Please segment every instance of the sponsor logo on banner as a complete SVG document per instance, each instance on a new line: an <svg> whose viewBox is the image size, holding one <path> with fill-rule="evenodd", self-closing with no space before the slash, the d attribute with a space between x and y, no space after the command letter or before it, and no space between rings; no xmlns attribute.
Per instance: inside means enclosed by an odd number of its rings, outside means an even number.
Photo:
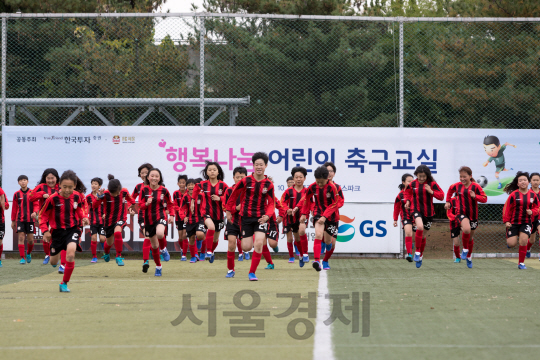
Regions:
<svg viewBox="0 0 540 360"><path fill-rule="evenodd" d="M120 141L120 136L116 135L114 135L112 139L113 144L120 144L121 140Z"/></svg>
<svg viewBox="0 0 540 360"><path fill-rule="evenodd" d="M344 215L340 215L340 222L346 223L341 225L340 225L338 229L338 235L336 239L336 241L341 242L347 242L354 238L356 232L354 226L349 224L351 224L355 219L355 218L350 219L350 218Z"/></svg>

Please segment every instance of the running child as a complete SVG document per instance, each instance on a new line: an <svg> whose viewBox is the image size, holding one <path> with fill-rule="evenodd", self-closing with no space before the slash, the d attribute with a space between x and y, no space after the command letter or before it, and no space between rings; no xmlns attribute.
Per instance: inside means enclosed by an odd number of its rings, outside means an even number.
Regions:
<svg viewBox="0 0 540 360"><path fill-rule="evenodd" d="M188 179L187 175L178 174L177 184L179 189L173 192L173 201L177 210L175 214L176 226L179 235L178 240L179 246L181 250L181 261L187 261L188 241L186 235L186 230L185 226L184 219L179 212L181 206L181 202L183 197L187 191L186 187Z"/></svg>
<svg viewBox="0 0 540 360"><path fill-rule="evenodd" d="M172 201L170 193L163 185L163 177L160 169L154 168L149 171L148 176L149 185L143 188L139 200L140 209L144 211L145 232L145 236L149 238L151 242L153 258L156 265L155 276L162 276L162 268L159 255L160 256L159 241L164 239L167 225L174 223L175 206Z"/></svg>
<svg viewBox="0 0 540 360"><path fill-rule="evenodd" d="M338 191L339 198L338 203L338 211L337 215L338 221L338 230L339 228L339 220L340 218L339 209L343 207L344 203L344 197L341 186L333 181L334 178L337 170L335 165L333 162L327 161L329 162L325 162L324 166L328 169L329 173L329 177L328 178L330 183L333 183L336 187ZM323 246L321 248L321 256L323 255L327 247ZM334 247L336 242L334 240Z"/></svg>
<svg viewBox="0 0 540 360"><path fill-rule="evenodd" d="M9 209L9 205L7 197L4 191L0 187L0 267L2 267L1 258L1 257L3 250L3 239L5 235L5 219L4 210L5 210Z"/></svg>
<svg viewBox="0 0 540 360"><path fill-rule="evenodd" d="M235 274L234 261L235 253L235 249L238 248L239 254L239 261L242 261L243 255L241 245L241 231L240 227L241 223L241 215L237 212L231 215L231 221L227 220L225 235L227 238L228 243L227 262L228 271L225 278L232 278ZM247 176L247 169L244 167L236 167L233 171L233 179L235 184L227 189L223 197L222 203L226 205L235 187L243 178ZM236 211L240 210L241 204L241 199L238 197L236 204Z"/></svg>
<svg viewBox="0 0 540 360"><path fill-rule="evenodd" d="M527 245L527 251L526 258L530 258L531 254L531 248L534 244L536 240L536 236L540 228L540 217L537 216L532 218L532 232ZM540 205L540 173L535 172L530 174L530 182L531 186L530 189L536 196Z"/></svg>
<svg viewBox="0 0 540 360"><path fill-rule="evenodd" d="M239 182L235 186L226 206L228 221L232 221L232 214L236 213L237 199L241 199L241 208L239 212L241 216L242 244L242 249L249 252L255 246L252 258L248 277L250 281L256 281L258 280L255 274L261 259L263 247L266 243L266 235L268 228L268 222L274 212L274 187L272 181L265 176L265 171L268 165L268 154L261 152L257 152L252 157L252 161L254 168L254 174L245 177Z"/></svg>
<svg viewBox="0 0 540 360"><path fill-rule="evenodd" d="M138 209L137 213L138 223L141 234L143 234L144 238L142 249L143 259L143 267L146 263L148 266L148 261L150 257L150 251L151 247L150 240L145 235L144 226L145 228L143 211L137 208L139 204L135 203L135 208ZM135 202L136 202L142 191L143 187L148 185L147 177L148 173L153 167L150 163L145 163L138 167L138 177L141 177L142 182L136 185L131 196Z"/></svg>
<svg viewBox="0 0 540 360"><path fill-rule="evenodd" d="M457 203L457 199L454 197L448 202L449 206L445 206L447 212L447 216L449 220L449 224L451 237L453 243L454 253L455 258L454 263L461 263L461 257L459 241L459 236L461 232L461 226L460 222L457 217L458 213Z"/></svg>
<svg viewBox="0 0 540 360"><path fill-rule="evenodd" d="M467 267L472 269L472 254L474 242L473 237L474 233L478 226L478 203L487 203L487 197L482 188L472 177L472 170L466 166L462 166L459 170L460 182L451 185L446 195L446 200L445 209L449 210L451 206L450 201L454 195L456 201L457 214L456 218L460 223L462 234L463 251L460 258L467 261ZM459 248L459 241L456 246ZM456 236L453 237L458 241ZM456 245L454 242L454 250Z"/></svg>
<svg viewBox="0 0 540 360"><path fill-rule="evenodd" d="M433 220L434 212L433 198L440 200L444 200L444 193L434 179L429 168L425 165L421 165L416 168L414 174L417 178L411 182L409 186L405 189L406 207L408 210L410 208L417 230L415 236L415 245L416 249L414 259L417 268L421 267L423 258L423 254L426 244L426 236L431 227Z"/></svg>
<svg viewBox="0 0 540 360"><path fill-rule="evenodd" d="M62 282L59 287L60 292L70 292L67 286L73 272L75 265L75 254L81 233L79 226L85 226L89 224L88 218L84 216L83 209L79 205L84 202L84 197L79 193L75 189L77 185L77 176L73 171L67 170L61 175L59 191L49 196L39 214L39 225L44 237L51 241L50 256L51 256L50 263L55 267L58 262L59 255L61 251L66 251L66 264Z"/></svg>
<svg viewBox="0 0 540 360"><path fill-rule="evenodd" d="M203 193L199 193L193 211L191 209L191 202L193 194L193 190L196 185L197 181L196 179L188 179L186 186L187 190L182 199L179 212L183 218L186 230L186 234L188 238L191 258L190 259L190 263L195 263L198 261L197 250L198 250L197 241L202 243L205 238L206 232L206 228L204 225L202 213L205 202Z"/></svg>
<svg viewBox="0 0 540 360"><path fill-rule="evenodd" d="M293 186L294 186L295 181L294 180L293 176L289 176L287 179L287 188L289 188Z"/></svg>
<svg viewBox="0 0 540 360"><path fill-rule="evenodd" d="M31 255L34 245L34 237L35 231L34 226L34 222L31 216L33 209L33 204L30 200L31 191L28 187L28 178L25 174L18 177L18 183L20 187L20 190L16 191L13 197L13 207L11 215L11 227L18 235L18 246L20 257L21 257L20 264L31 263ZM24 244L25 238L27 241L27 248L26 253Z"/></svg>
<svg viewBox="0 0 540 360"><path fill-rule="evenodd" d="M211 264L214 260L214 251L218 244L220 233L224 225L223 206L221 198L228 187L226 183L223 182L224 178L224 174L222 169L218 162L211 162L207 161L205 169L200 172L205 180L195 186L192 197L196 198L200 192L204 192L205 207L204 222L207 229L206 238L207 253L205 258L209 258ZM194 201L192 198L191 210L194 211ZM202 260L204 260L204 253Z"/></svg>
<svg viewBox="0 0 540 360"><path fill-rule="evenodd" d="M126 226L127 214L126 204L129 204L127 209L133 209L134 205L134 201L127 189L123 188L119 180L115 179L113 175L109 174L108 177L109 181L107 190L102 188L98 192L97 196L98 200L93 202L93 209L99 208L103 203L104 223L106 241L104 248L104 254L102 257L106 262L110 262L110 250L114 243L116 254L116 262L118 266L124 266L124 258L122 258L123 241L122 230Z"/></svg>
<svg viewBox="0 0 540 360"><path fill-rule="evenodd" d="M91 263L97 263L97 249L98 237L101 244L103 245L106 241L106 235L103 220L103 203L99 206L95 208L93 207L93 203L98 200L97 196L98 192L102 185L104 181L100 178L96 177L91 180L91 188L92 192L86 196L86 201L88 208L89 212L89 216L91 237L91 248L92 258Z"/></svg>
<svg viewBox="0 0 540 360"><path fill-rule="evenodd" d="M414 180L413 175L407 173L402 175L402 183L398 187L400 190L395 200L394 206L393 219L394 219L393 226L397 227L398 216L401 217L402 228L405 232L405 244L407 253L406 260L410 262L414 261L413 260L412 255L412 243L413 229L414 221L411 215L410 210L405 208L406 201L405 196L405 190L410 184Z"/></svg>
<svg viewBox="0 0 540 360"><path fill-rule="evenodd" d="M513 181L505 186L504 190L509 196L503 208L503 221L506 226L507 247L512 248L519 244L519 262L518 269L527 269L524 263L526 256L527 246L532 229L532 219L539 215L539 206L538 199L533 191L529 189L529 181L530 177L527 172L518 171Z"/></svg>

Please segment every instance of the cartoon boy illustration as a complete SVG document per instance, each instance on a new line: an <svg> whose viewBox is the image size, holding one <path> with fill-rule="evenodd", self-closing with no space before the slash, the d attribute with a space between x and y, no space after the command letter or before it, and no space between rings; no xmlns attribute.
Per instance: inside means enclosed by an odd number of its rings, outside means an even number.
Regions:
<svg viewBox="0 0 540 360"><path fill-rule="evenodd" d="M509 169L505 168L505 158L503 153L507 146L511 146L515 148L517 147L507 142L501 146L499 139L495 136L486 136L483 141L484 147L485 152L490 156L486 162L482 165L485 167L492 161L495 161L496 171L495 176L499 183L498 188L499 189L503 188L499 177L500 171L505 171L514 170L511 168Z"/></svg>

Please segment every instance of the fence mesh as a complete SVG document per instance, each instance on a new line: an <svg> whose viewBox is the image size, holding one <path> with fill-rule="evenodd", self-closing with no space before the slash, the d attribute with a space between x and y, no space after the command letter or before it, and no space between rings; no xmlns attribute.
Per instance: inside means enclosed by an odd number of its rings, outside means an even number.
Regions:
<svg viewBox="0 0 540 360"><path fill-rule="evenodd" d="M400 55L399 23L393 21L299 20L235 17L186 17L122 17L111 18L8 18L6 98L43 98L48 99L73 98L112 99L108 106L41 106L7 105L7 125L25 126L40 125L61 126L72 116L69 126L102 126L105 119L113 125L200 125L200 110L198 106L115 106L115 99L164 98L200 99L200 31L204 22L204 99L224 98L235 99L250 97L250 107L239 107L235 126L254 126L396 127L400 125L399 59ZM403 126L408 127L536 129L540 128L540 90L538 65L540 57L540 23L532 22L404 22L403 27L403 77L404 81ZM505 245L500 205L480 205L480 226L475 235L475 252L493 253L509 251ZM205 121L211 121L211 126L231 125L231 116L221 106L205 107ZM444 218L444 211L438 207L439 217Z"/></svg>

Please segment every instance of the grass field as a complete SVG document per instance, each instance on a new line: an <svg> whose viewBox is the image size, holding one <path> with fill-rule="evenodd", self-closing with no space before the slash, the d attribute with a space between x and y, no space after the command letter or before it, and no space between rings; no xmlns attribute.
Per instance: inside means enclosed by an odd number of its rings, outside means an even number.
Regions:
<svg viewBox="0 0 540 360"><path fill-rule="evenodd" d="M175 260L164 263L163 278L154 278L152 269L145 275L140 270L141 260L127 260L125 267L119 268L113 262L90 265L87 259L78 259L68 295L57 292L61 275L38 260L23 266L15 260L4 260L0 273L0 358L5 359L121 359L176 358L235 359L353 359L367 356L372 359L409 358L467 358L484 359L531 358L537 354L540 319L537 307L540 278L540 261L531 258L526 261L529 270L518 271L516 261L500 259L475 259L473 270L449 260L425 260L421 269L403 260L388 259L334 260L323 278L310 267L300 268L281 259L276 260L276 270L264 270L264 260L258 270L259 282L247 282L248 260L237 264L235 279L224 279L226 261L192 264ZM352 323L345 325L338 319L329 327L323 324L324 312L330 313L329 301L320 296L327 292L334 295L370 292L369 335L362 338L364 305L359 305L360 332L352 334ZM233 298L241 290L255 291L260 297L260 305L251 311L267 312L253 315L253 319L264 319L264 331L247 330L250 335L264 333L264 337L243 337L231 336L231 321L242 319L240 315L226 316L223 311L241 311L237 306L250 307L251 297ZM299 312L280 318L274 316L286 311L291 304L291 298L277 297L278 293L301 293L303 300L319 290L316 306L318 317L310 318L315 312ZM312 321L316 334L305 340L296 340L288 335L287 326L297 317ZM208 311L196 307L208 303L208 292L216 292L216 319L215 336L208 336ZM181 314L184 294L190 294L193 314L204 323L196 326L187 318L177 326L170 324ZM352 319L349 299L342 302L343 316ZM299 334L304 333L304 324L296 327ZM307 302L300 305L300 310L309 306Z"/></svg>

